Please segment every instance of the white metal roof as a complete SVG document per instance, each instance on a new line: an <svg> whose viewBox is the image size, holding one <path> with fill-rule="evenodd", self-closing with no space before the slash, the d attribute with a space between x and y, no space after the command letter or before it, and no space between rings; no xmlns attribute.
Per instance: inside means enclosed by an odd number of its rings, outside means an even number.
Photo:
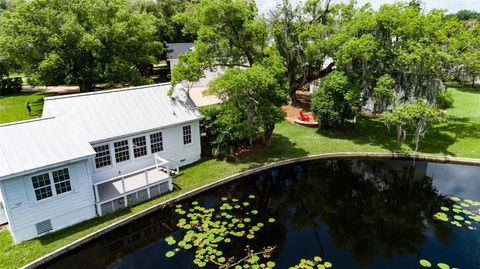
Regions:
<svg viewBox="0 0 480 269"><path fill-rule="evenodd" d="M0 125L0 179L21 173L57 164L89 157L96 154L88 142L77 136L72 131L72 127L68 128L68 123L59 119L51 118L42 118L44 119L33 120Z"/></svg>
<svg viewBox="0 0 480 269"><path fill-rule="evenodd" d="M175 91L174 98L169 97L167 93L172 85L168 83L140 87L112 90L45 98L45 102L43 114L44 117L61 117L76 125L79 132L91 143L109 140L119 137L184 123L200 119L202 116L195 105L180 88Z"/></svg>

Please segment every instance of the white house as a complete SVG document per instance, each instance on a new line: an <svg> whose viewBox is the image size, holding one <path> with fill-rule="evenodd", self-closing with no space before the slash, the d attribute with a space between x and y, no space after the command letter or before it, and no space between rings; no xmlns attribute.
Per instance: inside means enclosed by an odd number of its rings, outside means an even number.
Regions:
<svg viewBox="0 0 480 269"><path fill-rule="evenodd" d="M171 98L167 94L171 84L159 84L147 86L46 98L42 118L35 120L0 125L0 195L10 230L16 243L27 240L140 202L173 190L171 172L178 172L178 167L193 163L201 158L199 121L203 117L191 100L187 98L182 89L177 89Z"/></svg>

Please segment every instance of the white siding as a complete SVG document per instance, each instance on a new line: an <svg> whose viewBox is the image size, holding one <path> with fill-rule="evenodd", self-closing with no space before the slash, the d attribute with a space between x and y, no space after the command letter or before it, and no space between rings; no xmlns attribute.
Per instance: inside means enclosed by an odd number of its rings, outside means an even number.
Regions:
<svg viewBox="0 0 480 269"><path fill-rule="evenodd" d="M0 225L6 223L8 221L6 215L4 208L3 201L3 199L1 191L0 192Z"/></svg>
<svg viewBox="0 0 480 269"><path fill-rule="evenodd" d="M35 224L50 219L52 223L53 231L72 225L87 219L95 217L94 196L88 169L87 161L86 160L57 168L69 168L71 186L73 191L39 201L36 200L31 180L31 175L25 176L3 181L3 187L6 195L5 200L5 207L8 208L10 216L10 228L14 236L15 241L19 242L33 238L38 236ZM54 168L45 172L56 170Z"/></svg>
<svg viewBox="0 0 480 269"><path fill-rule="evenodd" d="M93 181L97 182L118 176L123 174L127 174L151 166L155 165L154 154L151 154L147 137L147 155L139 158L133 158L133 150L130 142L130 160L116 164L114 162L114 153L113 142L127 139L131 142L132 138L145 135L148 136L152 133L162 132L164 151L156 153L162 156L177 161L182 166L190 164L200 159L201 151L199 120L193 122L181 125L174 126L142 134L127 137L114 140L104 143L92 145L94 146L110 144L110 152L112 160L112 165L98 169L94 168ZM183 145L183 126L191 124L192 132L192 143L188 145ZM95 167L94 163L92 166Z"/></svg>

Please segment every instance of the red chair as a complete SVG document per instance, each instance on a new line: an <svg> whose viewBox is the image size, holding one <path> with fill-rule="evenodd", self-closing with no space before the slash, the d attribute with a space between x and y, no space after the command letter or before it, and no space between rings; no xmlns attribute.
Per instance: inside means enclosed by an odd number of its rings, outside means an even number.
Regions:
<svg viewBox="0 0 480 269"><path fill-rule="evenodd" d="M306 115L301 111L299 113L300 115L300 119L303 121L309 121L310 119L311 118L307 115Z"/></svg>

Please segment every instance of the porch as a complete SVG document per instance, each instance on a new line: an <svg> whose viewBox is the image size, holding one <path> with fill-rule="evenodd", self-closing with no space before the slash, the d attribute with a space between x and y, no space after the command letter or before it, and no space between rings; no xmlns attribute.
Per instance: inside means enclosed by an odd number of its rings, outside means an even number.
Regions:
<svg viewBox="0 0 480 269"><path fill-rule="evenodd" d="M102 216L126 207L134 205L139 203L159 196L173 190L172 178L171 174L178 174L178 164L174 161L156 155L156 165L114 178L98 182L93 184L98 215ZM174 169L170 169L173 165Z"/></svg>

